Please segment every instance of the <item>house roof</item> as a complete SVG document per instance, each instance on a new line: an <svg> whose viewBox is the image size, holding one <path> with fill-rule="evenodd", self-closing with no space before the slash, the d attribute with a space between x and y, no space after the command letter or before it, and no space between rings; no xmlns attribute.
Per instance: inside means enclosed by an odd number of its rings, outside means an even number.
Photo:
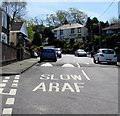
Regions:
<svg viewBox="0 0 120 116"><path fill-rule="evenodd" d="M116 29L120 29L120 23L116 23L118 24L115 24L111 26L105 28L102 30L111 30Z"/></svg>
<svg viewBox="0 0 120 116"><path fill-rule="evenodd" d="M24 34L24 35L28 37L28 34L26 28L26 23L22 22L13 22L13 23L11 27L11 31L14 32L20 32Z"/></svg>
<svg viewBox="0 0 120 116"><path fill-rule="evenodd" d="M59 26L59 27L52 30L60 30L61 28L61 30L74 28L83 27L84 27L84 26L78 23L73 23L75 24L65 24L61 26Z"/></svg>
<svg viewBox="0 0 120 116"><path fill-rule="evenodd" d="M23 22L13 22L12 26L11 27L11 31L20 31L21 28L23 24Z"/></svg>

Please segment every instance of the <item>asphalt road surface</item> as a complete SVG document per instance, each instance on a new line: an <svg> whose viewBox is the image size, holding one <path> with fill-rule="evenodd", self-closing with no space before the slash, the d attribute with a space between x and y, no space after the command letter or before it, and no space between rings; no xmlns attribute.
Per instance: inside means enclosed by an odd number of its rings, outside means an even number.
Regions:
<svg viewBox="0 0 120 116"><path fill-rule="evenodd" d="M73 55L67 55L63 54L62 58L58 58L57 62L48 62L50 61L38 63L28 70L22 74L8 77L4 76L1 85L5 90L0 90L0 92L2 95L2 113L5 114L27 114L25 115L32 114L118 114L118 72L119 68L114 65L103 63L105 64L94 64L91 57L76 57Z"/></svg>

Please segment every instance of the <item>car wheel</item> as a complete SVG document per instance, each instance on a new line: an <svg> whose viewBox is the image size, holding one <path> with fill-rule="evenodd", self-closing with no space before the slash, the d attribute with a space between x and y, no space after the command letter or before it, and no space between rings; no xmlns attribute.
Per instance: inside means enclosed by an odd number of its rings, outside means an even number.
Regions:
<svg viewBox="0 0 120 116"><path fill-rule="evenodd" d="M95 58L93 58L93 61L96 65L96 61Z"/></svg>
<svg viewBox="0 0 120 116"><path fill-rule="evenodd" d="M98 62L96 63L100 64L101 63L98 57Z"/></svg>
<svg viewBox="0 0 120 116"><path fill-rule="evenodd" d="M112 63L115 65L117 65L117 62Z"/></svg>

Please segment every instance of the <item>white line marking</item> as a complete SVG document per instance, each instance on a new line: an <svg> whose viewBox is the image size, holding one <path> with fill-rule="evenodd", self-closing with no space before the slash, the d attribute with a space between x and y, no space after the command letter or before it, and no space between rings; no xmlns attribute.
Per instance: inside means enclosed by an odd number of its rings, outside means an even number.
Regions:
<svg viewBox="0 0 120 116"><path fill-rule="evenodd" d="M14 109L10 108L4 108L2 114L10 114L11 115L12 114L12 110Z"/></svg>
<svg viewBox="0 0 120 116"><path fill-rule="evenodd" d="M14 80L13 83L18 83L20 81L18 80Z"/></svg>
<svg viewBox="0 0 120 116"><path fill-rule="evenodd" d="M13 83L11 87L17 87L19 85L17 83Z"/></svg>
<svg viewBox="0 0 120 116"><path fill-rule="evenodd" d="M84 71L82 69L82 72L86 78L87 80L91 80L90 79Z"/></svg>
<svg viewBox="0 0 120 116"><path fill-rule="evenodd" d="M11 105L13 105L15 100L15 98L7 98L6 104Z"/></svg>
<svg viewBox="0 0 120 116"><path fill-rule="evenodd" d="M5 88L0 88L0 94L2 94L2 93L4 89Z"/></svg>
<svg viewBox="0 0 120 116"><path fill-rule="evenodd" d="M5 79L10 79L10 77L5 77Z"/></svg>
<svg viewBox="0 0 120 116"><path fill-rule="evenodd" d="M20 77L20 75L17 75L16 74L15 79L19 79Z"/></svg>
<svg viewBox="0 0 120 116"><path fill-rule="evenodd" d="M73 62L76 62L74 59Z"/></svg>
<svg viewBox="0 0 120 116"><path fill-rule="evenodd" d="M6 83L2 83L1 82L0 87L5 87L6 85Z"/></svg>
<svg viewBox="0 0 120 116"><path fill-rule="evenodd" d="M78 67L79 69L80 67L79 63L76 63Z"/></svg>
<svg viewBox="0 0 120 116"><path fill-rule="evenodd" d="M67 63L68 64L65 64L61 67L75 67L71 64Z"/></svg>
<svg viewBox="0 0 120 116"><path fill-rule="evenodd" d="M40 65L43 66L48 66L52 67L53 65L49 63L45 63L45 64Z"/></svg>
<svg viewBox="0 0 120 116"><path fill-rule="evenodd" d="M4 80L1 82L7 83L8 81L9 80Z"/></svg>
<svg viewBox="0 0 120 116"><path fill-rule="evenodd" d="M91 63L85 63L89 65Z"/></svg>
<svg viewBox="0 0 120 116"><path fill-rule="evenodd" d="M9 95L16 95L17 89L11 89Z"/></svg>

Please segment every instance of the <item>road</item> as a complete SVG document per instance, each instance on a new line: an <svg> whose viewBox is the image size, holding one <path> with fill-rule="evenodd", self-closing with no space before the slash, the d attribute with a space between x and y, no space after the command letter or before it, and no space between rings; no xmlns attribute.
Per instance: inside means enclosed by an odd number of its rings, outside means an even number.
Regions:
<svg viewBox="0 0 120 116"><path fill-rule="evenodd" d="M118 114L118 67L114 65L104 64L95 64L92 62L92 58L88 57L76 57L73 55L64 55L56 62L44 62L38 63L24 73L20 75L5 77L4 75L1 85L5 90L0 90L0 92L2 95L2 102L3 114L59 114Z"/></svg>

